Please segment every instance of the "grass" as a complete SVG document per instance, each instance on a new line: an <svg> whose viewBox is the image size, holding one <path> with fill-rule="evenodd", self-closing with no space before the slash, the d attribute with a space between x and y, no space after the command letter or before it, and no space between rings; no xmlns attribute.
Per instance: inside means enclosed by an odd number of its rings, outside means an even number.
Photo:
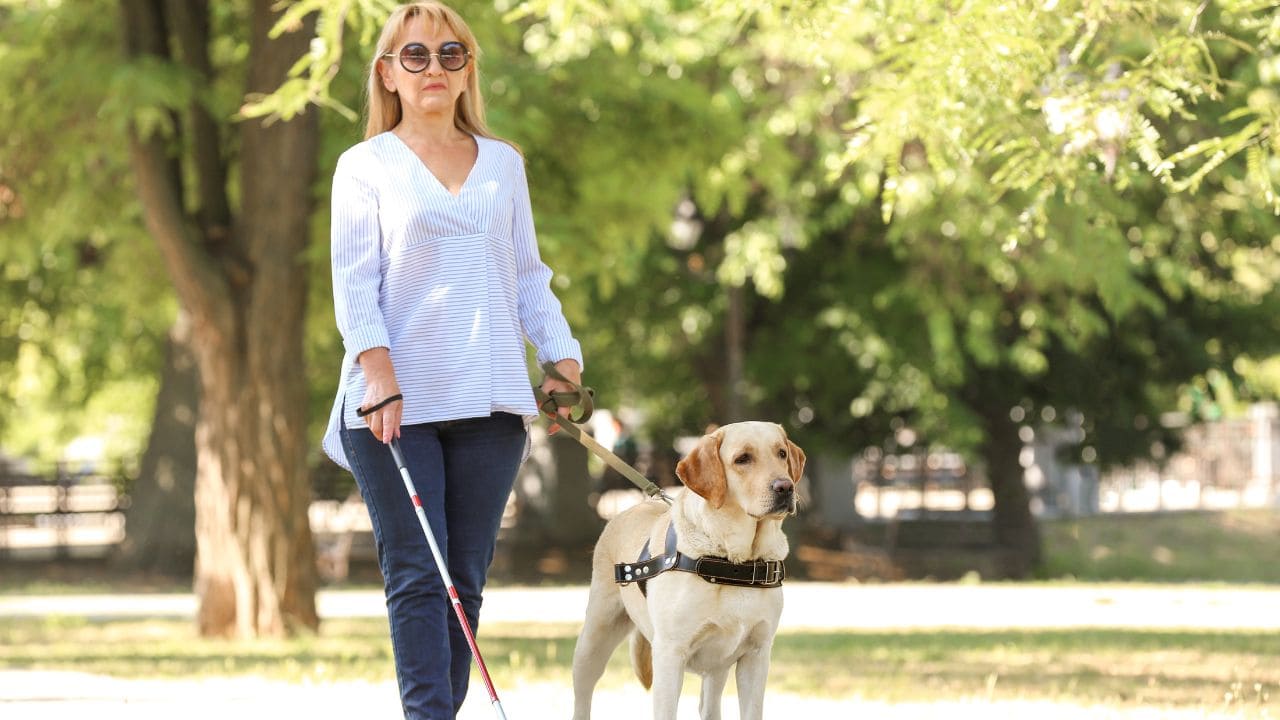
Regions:
<svg viewBox="0 0 1280 720"><path fill-rule="evenodd" d="M1263 509L1216 512L1185 512L1097 516L1075 520L1044 521L1041 525L1044 539L1045 563L1039 575L1045 578L1071 577L1089 581L1110 581L1115 580L1151 582L1184 581L1280 584L1280 564L1273 559L1280 557L1280 511Z"/></svg>
<svg viewBox="0 0 1280 720"><path fill-rule="evenodd" d="M135 594L164 593L191 593L191 582L152 574L122 571L101 559L86 560L56 560L33 562L7 562L0 566L0 595L69 595L126 593Z"/></svg>
<svg viewBox="0 0 1280 720"><path fill-rule="evenodd" d="M1160 631L1113 629L1065 630L977 630L782 632L775 641L769 691L825 698L899 702L1034 700L1118 708L1184 708L1196 711L1234 710L1247 717L1273 717L1280 692L1280 632ZM286 640L245 642L199 639L189 621L160 619L95 621L80 617L0 618L0 669L70 670L128 678L195 679L217 676L252 676L290 682L352 680L389 681L394 675L385 619L332 619L316 635ZM1251 583L1280 584L1280 512L1265 510L1113 516L1043 522L1046 562L1042 577L1086 581ZM480 643L495 680L501 687L547 682L568 689L576 624L495 624L483 627ZM190 588L113 575L94 575L77 566L62 575L4 573L0 591L9 594L131 591L182 592ZM615 653L601 685L616 688L636 685L624 647Z"/></svg>
<svg viewBox="0 0 1280 720"><path fill-rule="evenodd" d="M770 680L770 690L817 697L920 702L979 698L983 700L1047 700L1066 703L1199 708L1270 706L1272 695L1280 692L1280 632L1139 631L1095 630L782 633L776 638ZM91 622L81 618L51 617L35 620L0 620L0 667L12 669L71 670L131 678L199 678L249 675L287 681L386 680L394 676L385 621L378 619L329 620L319 635L288 640L243 642L197 639L189 622L161 620ZM571 687L570 667L577 626L570 624L493 624L483 629L480 642L493 676L500 685L543 682ZM635 683L624 647L614 654L601 686L617 687Z"/></svg>

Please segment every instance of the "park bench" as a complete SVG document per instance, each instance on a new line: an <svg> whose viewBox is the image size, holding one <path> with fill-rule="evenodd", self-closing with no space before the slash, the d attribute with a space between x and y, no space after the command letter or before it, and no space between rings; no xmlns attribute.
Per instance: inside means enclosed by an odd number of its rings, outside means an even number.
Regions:
<svg viewBox="0 0 1280 720"><path fill-rule="evenodd" d="M124 537L125 520L124 513L129 503L129 497L121 492L116 478L95 472L74 472L60 466L52 474L44 475L0 470L0 560L74 559L106 557Z"/></svg>

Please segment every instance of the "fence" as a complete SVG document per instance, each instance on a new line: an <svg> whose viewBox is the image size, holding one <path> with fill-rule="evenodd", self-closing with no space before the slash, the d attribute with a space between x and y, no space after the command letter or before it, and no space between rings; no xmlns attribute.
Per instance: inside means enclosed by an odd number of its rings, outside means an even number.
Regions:
<svg viewBox="0 0 1280 720"><path fill-rule="evenodd" d="M1078 438L1073 427L1048 427L1026 432L1022 460L1033 512L1043 517L1086 515L1101 513L1273 506L1280 502L1280 418L1275 404L1257 404L1242 418L1192 425L1185 430L1183 449L1156 462L1145 462L1100 474L1094 466L1059 461L1058 448ZM853 505L858 518L872 520L962 512L980 514L990 510L994 499L981 469L970 466L952 452L887 453L872 447L846 465L854 487Z"/></svg>
<svg viewBox="0 0 1280 720"><path fill-rule="evenodd" d="M66 465L60 465L51 473L43 475L0 469L0 560L18 559L25 560L105 557L124 537L124 513L130 500L120 489L119 478L108 474L72 471Z"/></svg>
<svg viewBox="0 0 1280 720"><path fill-rule="evenodd" d="M1186 430L1183 449L1160 463L1145 463L1100 475L1093 466L1064 464L1058 460L1057 447L1072 440L1071 428L1044 428L1027 436L1022 458L1034 512L1044 517L1119 512L1275 506L1280 498L1280 422L1275 404L1255 406L1246 418L1193 426ZM813 457L810 472L820 498L816 510L828 526L845 527L864 521L941 516L981 517L993 508L993 496L982 472L953 452L887 453L875 447L852 459ZM130 502L116 476L95 472L74 472L63 465L47 475L13 472L0 465L0 560L106 556L125 536L124 512ZM338 578L345 574L349 556L372 556L367 516L345 477L316 477L317 500L310 509L322 570Z"/></svg>
<svg viewBox="0 0 1280 720"><path fill-rule="evenodd" d="M1098 504L1101 511L1125 511L1129 512L1192 509L1222 509L1236 507L1262 507L1276 504L1280 497L1280 426L1275 404L1258 404L1251 408L1248 417L1190 426L1184 434L1184 448L1161 463L1146 462L1106 474L1100 479Z"/></svg>

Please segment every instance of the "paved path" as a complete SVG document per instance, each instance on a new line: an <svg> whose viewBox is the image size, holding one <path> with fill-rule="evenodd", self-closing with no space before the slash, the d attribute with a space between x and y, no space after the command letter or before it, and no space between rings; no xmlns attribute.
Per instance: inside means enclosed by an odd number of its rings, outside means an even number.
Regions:
<svg viewBox="0 0 1280 720"><path fill-rule="evenodd" d="M938 585L934 584L867 585L798 583L787 584L782 631L959 628L1026 628L1089 627L1232 629L1280 630L1280 587L1222 588L1159 586ZM287 717L354 719L399 717L394 683L345 682L308 685L239 677L173 681L121 679L70 672L0 670L0 720L229 720L277 719ZM889 720L942 720L1034 717L1038 720L1191 720L1195 718L1269 718L1244 709L1218 711L1090 707L1039 701L987 703L980 699L940 703L897 703L820 699L769 693L765 717L801 717L825 720L856 717ZM147 595L0 596L0 618L76 615L97 619L140 617L192 617L197 604L190 594L151 594ZM559 588L494 588L486 594L485 622L580 622L586 599L586 587ZM534 684L499 689L510 720L562 720L570 715L570 690L560 685ZM322 591L317 599L322 617L379 617L385 614L380 591ZM595 717L607 720L648 719L649 697L638 686L597 692ZM481 684L475 683L459 720L495 718ZM687 682L679 720L696 718L696 680ZM738 720L735 698L726 695L724 720Z"/></svg>

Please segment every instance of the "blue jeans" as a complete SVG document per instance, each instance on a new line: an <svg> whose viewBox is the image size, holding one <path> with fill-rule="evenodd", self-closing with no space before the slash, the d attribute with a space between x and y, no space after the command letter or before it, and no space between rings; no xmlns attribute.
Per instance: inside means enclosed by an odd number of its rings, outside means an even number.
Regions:
<svg viewBox="0 0 1280 720"><path fill-rule="evenodd" d="M470 649L453 609L412 504L389 449L366 428L351 429L342 427L341 440L370 516L385 588L392 643L403 709L407 720L443 720L455 717L467 693L471 660ZM497 412L490 417L403 426L399 442L408 469L473 631L477 629L482 592L493 555L499 524L523 455L526 432L521 416Z"/></svg>

